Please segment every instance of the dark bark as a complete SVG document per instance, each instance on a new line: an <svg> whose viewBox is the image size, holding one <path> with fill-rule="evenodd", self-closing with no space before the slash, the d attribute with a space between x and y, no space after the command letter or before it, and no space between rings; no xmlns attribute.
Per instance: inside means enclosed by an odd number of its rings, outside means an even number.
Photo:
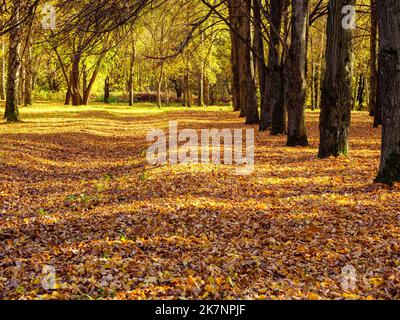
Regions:
<svg viewBox="0 0 400 320"><path fill-rule="evenodd" d="M181 79L170 79L170 80L173 85L174 91L175 89L177 99L180 101L182 99L183 91L183 83Z"/></svg>
<svg viewBox="0 0 400 320"><path fill-rule="evenodd" d="M269 50L268 65L269 74L267 76L267 108L266 112L270 115L267 127L271 127L271 135L285 134L286 130L286 116L284 103L283 74L280 58L281 45L280 38L280 32L282 24L284 4L284 0L271 0L271 9L270 7L271 18Z"/></svg>
<svg viewBox="0 0 400 320"><path fill-rule="evenodd" d="M376 128L380 128L378 127L382 125L382 96L380 93L381 89L381 85L382 85L380 81L378 81L377 86L377 91L375 107L374 118L374 122L373 127ZM379 74L378 77L379 79Z"/></svg>
<svg viewBox="0 0 400 320"><path fill-rule="evenodd" d="M323 84L321 102L320 129L320 137L319 158L325 158L331 156L347 155L352 102L352 76L353 62L352 45L353 31L342 27L342 8L346 5L354 5L355 0L330 0L328 10L326 61L327 68Z"/></svg>
<svg viewBox="0 0 400 320"><path fill-rule="evenodd" d="M108 76L106 76L104 86L104 103L109 104L110 102L110 77Z"/></svg>
<svg viewBox="0 0 400 320"><path fill-rule="evenodd" d="M262 33L262 24L260 2L259 0L253 0L254 20L254 37L255 63L256 68L258 77L259 88L261 101L260 104L261 108L260 125L260 131L264 131L268 129L268 120L269 116L268 111L267 96L267 92L266 81L267 73L264 49L264 43Z"/></svg>
<svg viewBox="0 0 400 320"><path fill-rule="evenodd" d="M370 116L374 116L375 114L376 105L377 85L377 37L378 22L377 17L377 5L376 0L371 0L371 26L370 49L370 83L369 102L369 106Z"/></svg>
<svg viewBox="0 0 400 320"><path fill-rule="evenodd" d="M288 111L288 137L287 146L308 146L308 140L306 131L305 114L306 88L306 36L308 25L308 18L309 0L299 0L292 2L292 25L291 44L289 52L287 81Z"/></svg>
<svg viewBox="0 0 400 320"><path fill-rule="evenodd" d="M72 69L70 83L72 106L77 106L81 105L82 101L80 93L79 85L80 73L79 68L81 56L79 54L75 54L73 57L72 62Z"/></svg>
<svg viewBox="0 0 400 320"><path fill-rule="evenodd" d="M83 63L82 68L82 91L84 96L86 95L88 83L88 78L87 67L85 63ZM82 101L82 104L85 105L86 105L85 101ZM84 98L83 100L85 100Z"/></svg>
<svg viewBox="0 0 400 320"><path fill-rule="evenodd" d="M399 94L400 90L400 1L388 1L380 0L378 3L378 15L380 35L379 40L379 77L378 81L381 86L378 92L379 98L382 108L382 150L380 167L376 182L384 183L390 185L396 182L400 182L400 98Z"/></svg>
<svg viewBox="0 0 400 320"><path fill-rule="evenodd" d="M362 111L364 108L364 103L365 85L365 76L362 74L360 74L359 79L357 94L358 108L359 111Z"/></svg>
<svg viewBox="0 0 400 320"><path fill-rule="evenodd" d="M256 91L254 75L254 69L251 50L252 49L251 28L251 2L242 0L231 0L228 2L229 14L229 18L231 26L231 48L232 72L233 76L232 83L232 92L234 111L240 111L240 117L246 117L246 124L255 124L259 123L259 115L258 111Z"/></svg>
<svg viewBox="0 0 400 320"><path fill-rule="evenodd" d="M246 124L259 124L259 115L257 101L254 73L252 62L251 45L251 3L244 0L236 0L240 2L239 29L240 38L239 45L239 62L240 84L240 91L239 91L241 103L241 109L243 115L244 113L246 120Z"/></svg>
<svg viewBox="0 0 400 320"><path fill-rule="evenodd" d="M316 73L316 69L314 57L314 52L313 39L314 38L310 37L310 44L311 56L311 75L310 88L311 106L311 110L315 110L316 109L315 94Z"/></svg>
<svg viewBox="0 0 400 320"><path fill-rule="evenodd" d="M239 92L240 85L239 64L239 41L238 32L238 18L239 14L238 9L238 1L233 0L229 0L228 3L229 15L229 19L231 26L230 34L231 40L231 57L232 79L232 99L233 107L234 111L241 111L241 104Z"/></svg>
<svg viewBox="0 0 400 320"><path fill-rule="evenodd" d="M65 100L64 105L70 105L71 99L71 93L70 88L68 88L66 93L66 97Z"/></svg>

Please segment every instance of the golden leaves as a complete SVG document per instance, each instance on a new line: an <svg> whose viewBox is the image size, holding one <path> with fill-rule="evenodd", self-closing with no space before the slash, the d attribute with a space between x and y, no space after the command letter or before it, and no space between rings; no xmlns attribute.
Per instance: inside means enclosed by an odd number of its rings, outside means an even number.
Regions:
<svg viewBox="0 0 400 320"><path fill-rule="evenodd" d="M67 109L49 106L48 109L23 109L27 123L0 127L1 162L0 167L0 292L1 298L84 299L239 299L380 299L399 298L400 276L400 192L398 186L391 189L371 184L379 161L379 132L372 130L366 113L356 113L353 118L351 158L317 160L318 123L317 114L307 114L311 147L293 149L284 147L286 137L272 137L261 132L257 136L255 174L238 178L231 167L206 165L149 167L143 156L146 129L152 127L162 128L171 119L177 119L182 127L198 129L208 127L225 128L241 128L241 120L225 109L223 118L215 109L184 111L128 110L116 105L106 110L92 106L69 113ZM53 290L44 290L41 285L43 264L55 267L58 287ZM348 290L342 288L342 268L347 265L353 266L356 272L355 288Z"/></svg>

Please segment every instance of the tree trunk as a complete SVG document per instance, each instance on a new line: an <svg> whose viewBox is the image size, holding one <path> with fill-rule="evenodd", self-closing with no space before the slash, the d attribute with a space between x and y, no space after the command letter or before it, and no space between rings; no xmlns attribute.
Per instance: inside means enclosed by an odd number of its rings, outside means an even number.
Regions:
<svg viewBox="0 0 400 320"><path fill-rule="evenodd" d="M176 97L178 101L181 101L183 93L183 82L181 78L177 78L179 79L170 79L171 83L172 82L174 89L176 93Z"/></svg>
<svg viewBox="0 0 400 320"><path fill-rule="evenodd" d="M377 12L377 5L376 0L371 0L371 26L370 49L370 90L369 103L369 107L370 117L375 115L376 102L377 88L377 32L378 27Z"/></svg>
<svg viewBox="0 0 400 320"><path fill-rule="evenodd" d="M382 125L383 129L382 138L382 150L380 167L376 182L385 183L391 185L395 182L400 182L400 98L399 94L400 90L400 1L386 1L380 0L378 6L379 28L380 32L379 41L379 78L378 80L381 85L379 93L382 110Z"/></svg>
<svg viewBox="0 0 400 320"><path fill-rule="evenodd" d="M165 98L165 105L168 106L169 106L170 102L169 93L169 88L168 79L169 78L165 77L164 82Z"/></svg>
<svg viewBox="0 0 400 320"><path fill-rule="evenodd" d="M307 52L306 47L306 36L308 25L309 0L299 0L292 2L292 23L291 44L289 54L287 85L288 107L288 137L287 146L308 146L308 140L306 131L305 114L306 90L306 56Z"/></svg>
<svg viewBox="0 0 400 320"><path fill-rule="evenodd" d="M362 74L360 74L358 87L357 96L358 106L358 110L361 111L364 109L364 101L365 83L365 76Z"/></svg>
<svg viewBox="0 0 400 320"><path fill-rule="evenodd" d="M133 43L132 46L132 50L131 54L129 74L128 87L129 102L129 106L133 106L134 94L133 81L134 73L134 69L136 54L136 50L135 43Z"/></svg>
<svg viewBox="0 0 400 320"><path fill-rule="evenodd" d="M82 68L82 90L83 96L85 97L87 92L88 82L88 78L87 67L85 63L83 63ZM82 104L84 105L88 104L84 102L85 98L84 98L83 98Z"/></svg>
<svg viewBox="0 0 400 320"><path fill-rule="evenodd" d="M204 102L204 80L205 62L201 60L199 80L198 105L200 107L204 107L205 103Z"/></svg>
<svg viewBox="0 0 400 320"><path fill-rule="evenodd" d="M251 37L251 3L244 0L236 0L240 2L239 31L241 41L239 41L239 62L240 84L240 94L242 113L246 118L246 124L259 124L259 115L258 111L256 91L254 75L254 70L252 65L251 44L252 44Z"/></svg>
<svg viewBox="0 0 400 320"><path fill-rule="evenodd" d="M104 88L104 103L109 104L110 102L110 78L108 75L105 79Z"/></svg>
<svg viewBox="0 0 400 320"><path fill-rule="evenodd" d="M269 50L268 65L269 74L267 76L267 112L270 116L270 121L268 121L268 127L272 127L271 132L272 135L284 134L286 131L286 119L284 103L283 90L282 67L280 61L280 51L281 47L280 38L280 32L282 24L284 0L271 0L271 4L270 13L271 17Z"/></svg>
<svg viewBox="0 0 400 320"><path fill-rule="evenodd" d="M342 27L342 8L346 5L354 5L355 0L330 0L328 8L327 38L326 55L326 62L327 68L323 84L321 102L320 129L320 137L319 158L325 158L331 156L347 155L352 102L352 80L353 58L352 45L353 31Z"/></svg>
<svg viewBox="0 0 400 320"><path fill-rule="evenodd" d="M359 78L357 73L354 78L355 78L355 84L353 86L352 101L352 105L351 110L354 111L356 109L357 95L358 80Z"/></svg>
<svg viewBox="0 0 400 320"><path fill-rule="evenodd" d="M269 119L268 111L267 96L266 91L267 89L266 84L266 80L267 74L265 57L264 48L264 44L262 32L262 24L260 3L259 0L253 0L254 20L254 40L255 60L255 64L258 76L260 96L261 98L261 108L260 127L260 131L266 131L268 128L268 117Z"/></svg>
<svg viewBox="0 0 400 320"><path fill-rule="evenodd" d="M215 89L215 85L211 85L213 86L210 86L210 101L211 105L216 105L217 100L216 102Z"/></svg>
<svg viewBox="0 0 400 320"><path fill-rule="evenodd" d="M25 62L23 56L21 56L21 60L20 62L21 64L19 74L18 94L18 100L19 104L23 104L24 103L25 87ZM22 35L22 32L21 33Z"/></svg>
<svg viewBox="0 0 400 320"><path fill-rule="evenodd" d="M310 53L311 61L311 71L310 88L311 106L311 110L313 110L314 111L316 107L315 102L315 91L316 73L316 69L314 57L314 50L313 39L311 35L310 36L310 45L311 55Z"/></svg>
<svg viewBox="0 0 400 320"><path fill-rule="evenodd" d="M232 99L233 107L234 111L241 111L241 104L239 90L240 92L240 86L239 63L239 41L238 30L238 19L239 13L238 8L238 1L234 0L228 0L229 15L229 19L231 26L230 32L231 42L231 56L232 78Z"/></svg>
<svg viewBox="0 0 400 320"><path fill-rule="evenodd" d="M101 63L103 56L101 56L98 61L96 65L90 80L89 83L86 83L86 85L84 85L85 91L84 90L83 102L82 100L83 105L87 105L89 102L90 94L93 86L95 82L100 69ZM88 81L86 79L85 82L86 82Z"/></svg>
<svg viewBox="0 0 400 320"><path fill-rule="evenodd" d="M24 102L24 106L28 106L32 105L32 93L33 87L32 72L33 74L32 67L32 47L31 36L29 36L25 56L25 83Z"/></svg>
<svg viewBox="0 0 400 320"><path fill-rule="evenodd" d="M19 116L18 103L18 87L20 67L21 66L20 57L20 25L18 24L19 20L20 3L19 0L13 0L12 4L13 4L11 16L12 16L13 23L16 23L13 29L11 29L9 37L9 46L8 69L7 83L6 102L5 113L4 118L9 122L16 122L20 120Z"/></svg>
<svg viewBox="0 0 400 320"><path fill-rule="evenodd" d="M71 91L69 87L68 86L65 100L64 105L69 105L71 100Z"/></svg>
<svg viewBox="0 0 400 320"><path fill-rule="evenodd" d="M319 57L316 68L316 80L314 86L315 96L314 100L315 100L316 109L320 109L320 101L321 81L323 73L323 68L322 63L324 59L324 57L325 37L323 33L321 36L321 47L319 55Z"/></svg>
<svg viewBox="0 0 400 320"><path fill-rule="evenodd" d="M209 95L210 83L206 75L204 77L204 102L206 106L209 106L210 104L210 97Z"/></svg>
<svg viewBox="0 0 400 320"><path fill-rule="evenodd" d="M6 72L5 67L5 46L3 36L0 37L1 45L1 49L0 56L1 54L0 63L0 98L1 100L5 100L6 95L5 90L5 76Z"/></svg>
<svg viewBox="0 0 400 320"><path fill-rule="evenodd" d="M382 96L380 93L382 85L379 80L378 82L377 80L377 91L374 116L374 122L373 127L375 128L379 128L380 125L382 125L382 99L381 101Z"/></svg>
<svg viewBox="0 0 400 320"><path fill-rule="evenodd" d="M189 108L192 106L192 101L190 85L190 77L189 68L187 65L186 72L186 73L184 77L184 84L185 102L185 106Z"/></svg>
<svg viewBox="0 0 400 320"><path fill-rule="evenodd" d="M157 80L157 104L158 108L161 108L162 106L162 90L163 78L163 74L162 70L160 76Z"/></svg>
<svg viewBox="0 0 400 320"><path fill-rule="evenodd" d="M80 55L76 53L73 57L72 65L72 69L70 82L71 92L72 106L77 106L81 105L81 99L79 87L79 80L80 74L79 69L80 59Z"/></svg>

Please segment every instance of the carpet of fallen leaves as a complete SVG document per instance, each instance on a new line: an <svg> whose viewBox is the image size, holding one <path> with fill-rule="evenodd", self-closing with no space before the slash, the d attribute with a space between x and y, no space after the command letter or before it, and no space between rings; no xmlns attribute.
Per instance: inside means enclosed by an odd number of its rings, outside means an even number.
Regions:
<svg viewBox="0 0 400 320"><path fill-rule="evenodd" d="M297 299L400 299L400 188L372 184L379 163L380 131L372 128L370 119L366 113L354 113L351 134L351 156L321 160L316 157L318 142L318 113L307 113L311 146L306 148L285 148L285 137L272 137L267 133L256 133L256 170L249 176L236 176L233 167L208 165L149 166L145 158L147 130L153 127L167 129L169 120L177 120L180 128L243 128L242 120L227 108L183 109L128 108L120 106L71 108L48 105L22 109L23 124L0 124L0 298L9 299ZM342 291L342 268L346 266L355 267L357 280L355 288ZM47 265L54 267L56 274L56 288L48 291L42 288L43 268Z"/></svg>

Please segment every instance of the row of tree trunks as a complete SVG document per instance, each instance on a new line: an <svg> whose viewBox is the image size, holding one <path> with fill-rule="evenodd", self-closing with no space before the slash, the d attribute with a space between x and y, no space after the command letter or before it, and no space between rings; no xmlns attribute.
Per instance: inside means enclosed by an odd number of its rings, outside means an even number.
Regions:
<svg viewBox="0 0 400 320"><path fill-rule="evenodd" d="M15 122L19 121L18 98L18 87L21 63L20 58L21 36L21 25L19 24L20 4L19 0L12 0L12 9L11 13L12 19L12 23L16 25L10 30L9 37L8 71L6 94L6 104L4 118L9 122Z"/></svg>
<svg viewBox="0 0 400 320"><path fill-rule="evenodd" d="M306 90L306 61L307 57L306 38L308 24L309 0L292 1L292 22L291 43L287 68L288 72L287 77L287 87L288 125L288 137L287 146L308 146L308 140L306 131L305 114Z"/></svg>
<svg viewBox="0 0 400 320"><path fill-rule="evenodd" d="M323 158L331 156L347 155L352 102L352 87L353 55L352 48L353 30L342 27L342 8L347 5L354 5L355 0L329 0L328 11L327 36L326 59L326 64L328 67L325 73L325 77L322 88L320 123L320 138L319 157Z"/></svg>
<svg viewBox="0 0 400 320"><path fill-rule="evenodd" d="M399 97L400 88L400 2L396 0L379 0L378 3L379 28L380 32L379 41L379 79L380 87L378 91L379 98L382 109L382 125L383 129L382 138L382 147L381 162L378 176L375 181L385 183L390 185L400 181L400 95Z"/></svg>
<svg viewBox="0 0 400 320"><path fill-rule="evenodd" d="M233 81L232 82L232 89L234 110L240 111L240 115L246 118L246 124L258 124L260 120L258 109L255 80L252 50L251 23L251 18L252 6L251 2L243 0L228 0L229 18L231 26L231 39L232 47L231 52Z"/></svg>
<svg viewBox="0 0 400 320"><path fill-rule="evenodd" d="M307 46L307 50L309 49L310 53L310 60L311 64L310 68L311 70L310 85L310 90L311 110L319 109L320 103L321 78L323 73L322 69L322 63L324 58L325 44L324 46L325 36L322 32L320 41L321 45L319 49L316 45L316 42L314 38L310 36L309 39L309 48Z"/></svg>

